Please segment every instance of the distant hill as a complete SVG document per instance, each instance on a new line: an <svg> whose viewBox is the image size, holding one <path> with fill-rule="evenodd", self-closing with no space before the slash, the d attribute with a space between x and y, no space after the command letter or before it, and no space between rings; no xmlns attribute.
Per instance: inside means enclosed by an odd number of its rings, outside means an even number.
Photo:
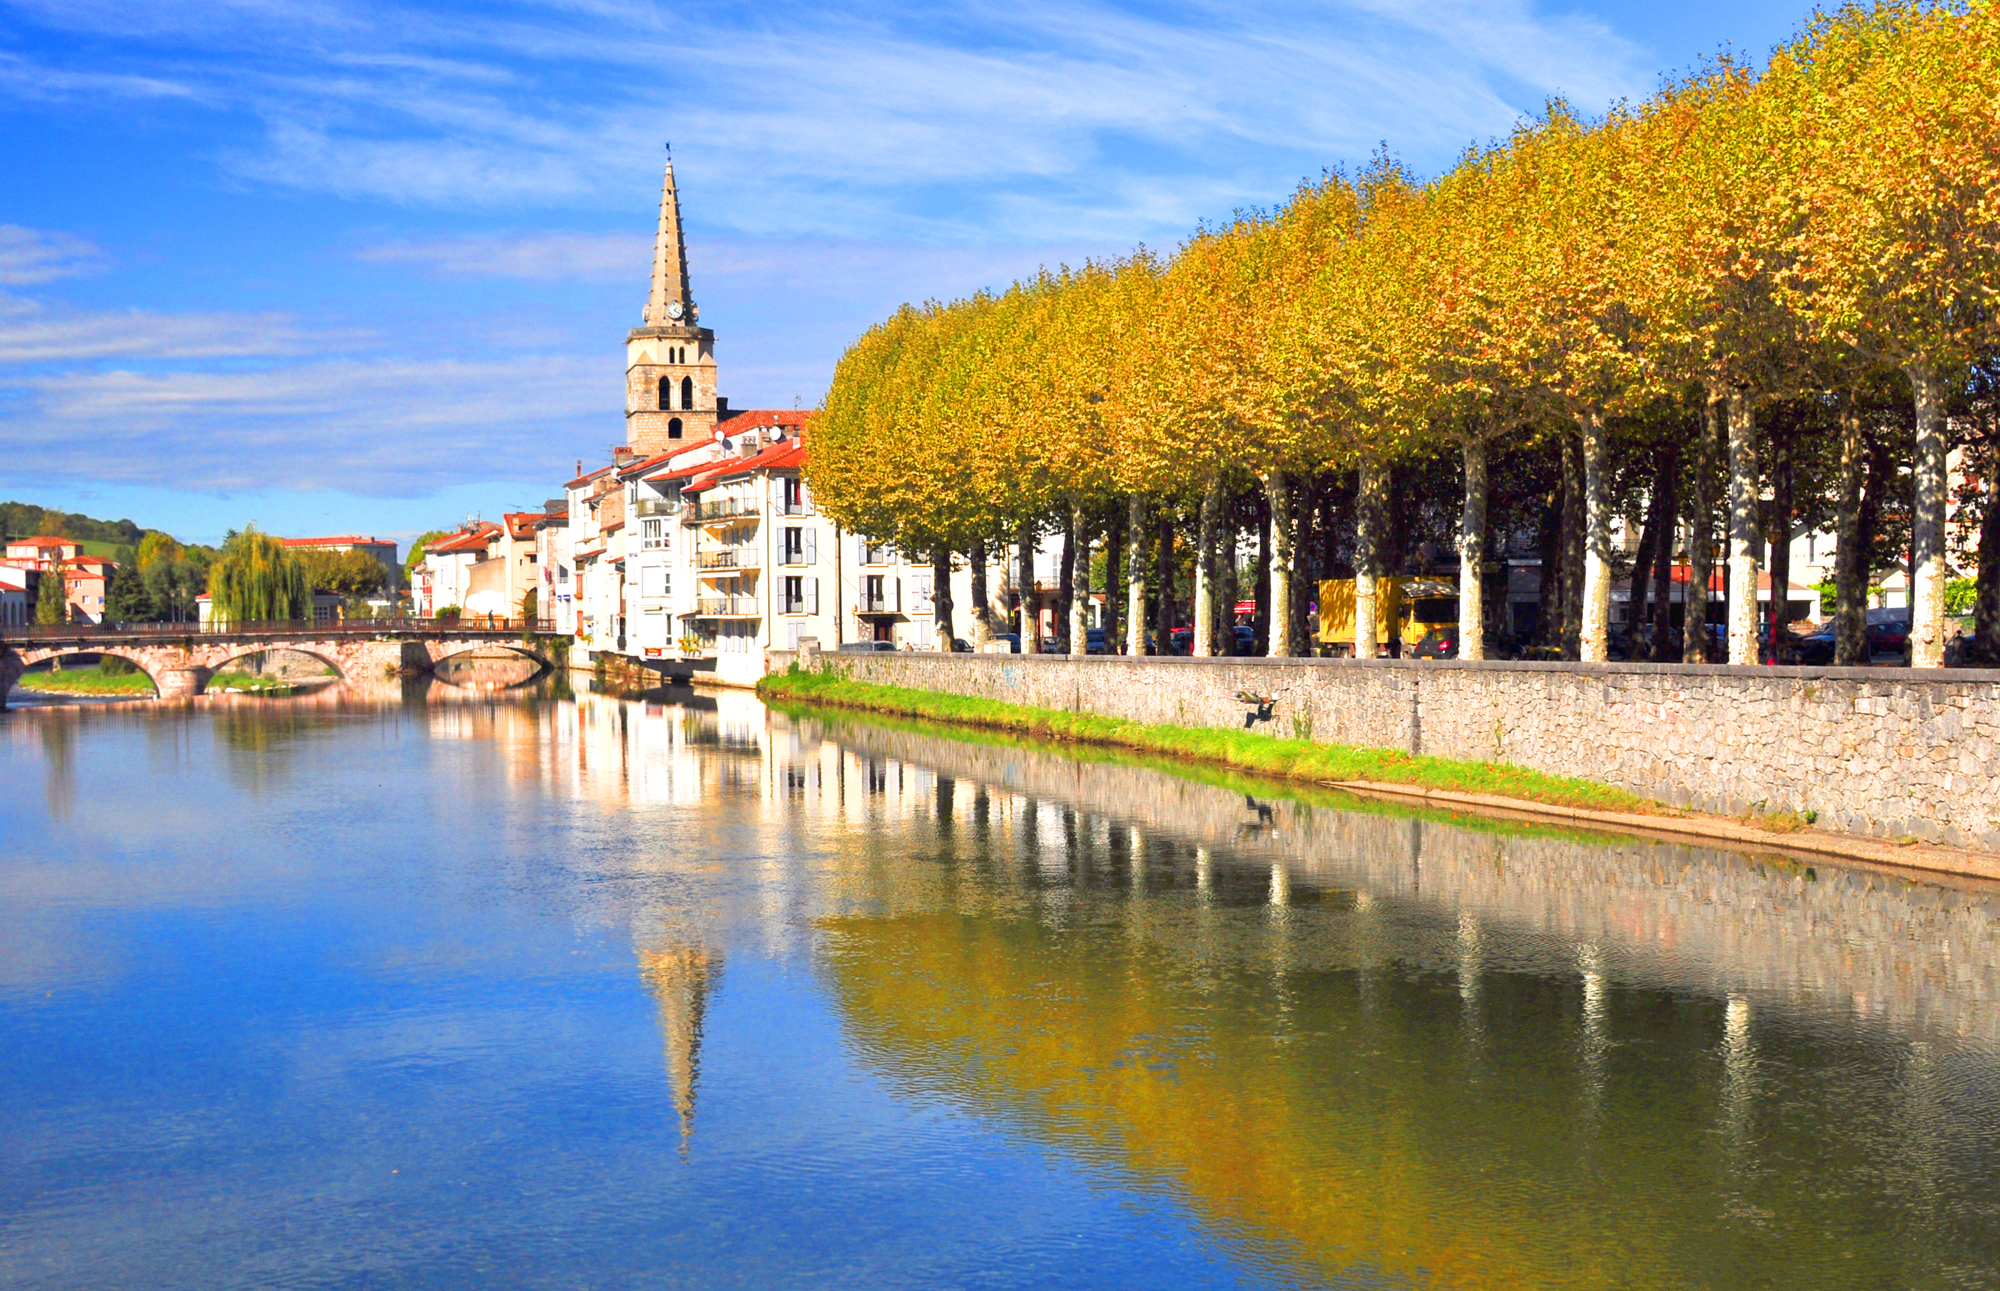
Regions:
<svg viewBox="0 0 2000 1291"><path fill-rule="evenodd" d="M47 534L56 534L78 540L89 554L111 557L111 549L121 546L135 547L147 531L129 519L110 521L25 503L9 501L0 503L0 538L10 540Z"/></svg>

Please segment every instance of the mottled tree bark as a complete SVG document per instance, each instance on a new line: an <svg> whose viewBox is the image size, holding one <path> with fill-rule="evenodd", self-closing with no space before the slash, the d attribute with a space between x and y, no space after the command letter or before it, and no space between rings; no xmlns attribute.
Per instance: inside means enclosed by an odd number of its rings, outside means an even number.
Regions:
<svg viewBox="0 0 2000 1291"><path fill-rule="evenodd" d="M1107 526L1105 551L1106 579L1103 587L1104 597L1101 624L1106 654L1120 654L1122 644L1118 636L1120 563L1123 546L1123 517L1114 509L1111 513L1112 519Z"/></svg>
<svg viewBox="0 0 2000 1291"><path fill-rule="evenodd" d="M1201 502L1192 617L1193 640L1191 652L1194 657L1211 657L1215 655L1216 586L1219 572L1218 551L1225 491L1219 475L1211 480Z"/></svg>
<svg viewBox="0 0 2000 1291"><path fill-rule="evenodd" d="M982 538L972 544L969 554L971 568L970 572L971 620L969 625L971 633L971 644L976 648L984 644L992 632L988 576L988 550L986 541Z"/></svg>
<svg viewBox="0 0 2000 1291"><path fill-rule="evenodd" d="M1689 663L1714 662L1707 623L1709 591L1714 572L1715 537L1714 533L1716 453L1725 434L1726 414L1719 392L1711 390L1705 406L1705 423L1698 430L1689 493L1688 533L1690 574L1684 607L1683 660Z"/></svg>
<svg viewBox="0 0 2000 1291"><path fill-rule="evenodd" d="M1470 437L1463 444L1464 497L1459 526L1459 638L1458 658L1470 660L1485 659L1483 582L1482 569L1486 540L1488 493L1487 444L1484 439Z"/></svg>
<svg viewBox="0 0 2000 1291"><path fill-rule="evenodd" d="M1586 662L1605 662L1608 657L1610 598L1612 566L1608 464L1605 460L1604 429L1596 412L1587 412L1578 418L1579 440L1582 468L1586 536L1579 657Z"/></svg>
<svg viewBox="0 0 2000 1291"><path fill-rule="evenodd" d="M1171 653L1176 604L1175 571L1175 528L1172 516L1163 514L1159 522L1156 537L1156 577L1155 606L1156 650L1162 654Z"/></svg>
<svg viewBox="0 0 2000 1291"><path fill-rule="evenodd" d="M1072 500L1066 530L1062 594L1068 653L1078 655L1087 653L1087 629L1091 587L1089 566L1091 545L1089 518L1079 501Z"/></svg>
<svg viewBox="0 0 2000 1291"><path fill-rule="evenodd" d="M1914 505L1912 532L1912 561L1914 569L1910 663L1915 668L1941 668L1944 654L1944 604L1947 575L1945 542L1946 528L1946 495L1945 384L1928 364L1912 362L1903 367L1913 391L1915 420Z"/></svg>
<svg viewBox="0 0 2000 1291"><path fill-rule="evenodd" d="M937 636L936 649L941 652L952 652L954 639L953 606L951 590L951 552L941 544L934 552L932 560L934 630Z"/></svg>
<svg viewBox="0 0 2000 1291"><path fill-rule="evenodd" d="M1563 500L1561 557L1562 615L1560 641L1562 657L1568 660L1580 660L1584 607L1584 577L1586 541L1586 512L1584 467L1580 442L1572 436L1561 436L1563 471Z"/></svg>
<svg viewBox="0 0 2000 1291"><path fill-rule="evenodd" d="M1268 657L1290 657L1298 652L1294 637L1294 618L1292 602L1295 549L1293 483L1285 472L1273 472L1265 481L1269 515L1268 531L1270 600L1268 610Z"/></svg>
<svg viewBox="0 0 2000 1291"><path fill-rule="evenodd" d="M1385 465L1373 459L1363 459L1356 504L1354 651L1356 658L1374 658L1378 647L1378 580L1381 570L1382 542L1388 487L1388 472Z"/></svg>
<svg viewBox="0 0 2000 1291"><path fill-rule="evenodd" d="M1018 538L1019 582L1019 623L1020 647L1022 653L1039 653L1038 628L1038 616L1034 583L1035 530L1032 524L1023 524Z"/></svg>
<svg viewBox="0 0 2000 1291"><path fill-rule="evenodd" d="M1129 497L1126 527L1128 582L1127 653L1132 658L1146 655L1146 607L1147 585L1145 566L1145 505L1142 497L1135 493Z"/></svg>
<svg viewBox="0 0 2000 1291"><path fill-rule="evenodd" d="M1677 499L1678 453L1667 453L1658 461L1654 490L1660 521L1659 541L1654 552L1653 601L1650 657L1663 662L1671 652L1671 593Z"/></svg>
<svg viewBox="0 0 2000 1291"><path fill-rule="evenodd" d="M1732 386L1727 394L1729 473L1729 551L1728 662L1733 665L1755 665L1758 661L1758 588L1760 536L1758 518L1758 474L1755 456L1754 424L1748 391Z"/></svg>
<svg viewBox="0 0 2000 1291"><path fill-rule="evenodd" d="M1628 660L1643 657L1647 623L1646 612L1651 599L1656 551L1662 542L1662 525L1664 517L1661 494L1656 481L1645 512L1639 545L1635 553L1628 605L1628 618L1625 631L1626 653Z"/></svg>

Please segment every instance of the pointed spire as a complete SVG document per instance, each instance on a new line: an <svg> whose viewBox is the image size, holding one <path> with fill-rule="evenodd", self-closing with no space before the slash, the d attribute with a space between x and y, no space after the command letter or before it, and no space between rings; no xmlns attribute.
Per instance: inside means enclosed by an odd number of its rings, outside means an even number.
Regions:
<svg viewBox="0 0 2000 1291"><path fill-rule="evenodd" d="M722 956L698 944L673 943L657 948L639 948L638 955L641 979L655 999L664 1044L666 1067L680 1124L682 1154L686 1154L693 1130L700 1071L700 1054L708 999L719 983L722 970Z"/></svg>
<svg viewBox="0 0 2000 1291"><path fill-rule="evenodd" d="M685 245L681 224L681 214L670 155L665 171L654 257L651 292L643 315L643 327L663 327L694 324L695 310L691 297ZM674 305L679 305L679 317L675 317Z"/></svg>

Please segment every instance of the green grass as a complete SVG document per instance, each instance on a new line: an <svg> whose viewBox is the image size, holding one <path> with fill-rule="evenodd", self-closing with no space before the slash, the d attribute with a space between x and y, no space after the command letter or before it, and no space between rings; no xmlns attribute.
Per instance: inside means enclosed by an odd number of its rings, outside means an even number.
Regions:
<svg viewBox="0 0 2000 1291"><path fill-rule="evenodd" d="M205 689L212 692L233 689L247 691L291 690L306 681L317 679L285 679L235 671L222 671L214 674L209 680Z"/></svg>
<svg viewBox="0 0 2000 1291"><path fill-rule="evenodd" d="M22 675L16 684L18 689L49 694L98 695L151 695L155 688L145 673L137 671L111 673L103 671L98 667L80 668L73 667L60 671L34 671Z"/></svg>
<svg viewBox="0 0 2000 1291"><path fill-rule="evenodd" d="M1126 748L1268 776L1324 784L1375 782L1454 792L1485 794L1588 810L1665 814L1672 809L1623 789L1498 763L1458 761L1386 750L1363 749L1234 730L1157 725L913 689L856 682L833 673L796 671L764 677L757 690L765 697L1017 732L1039 739Z"/></svg>

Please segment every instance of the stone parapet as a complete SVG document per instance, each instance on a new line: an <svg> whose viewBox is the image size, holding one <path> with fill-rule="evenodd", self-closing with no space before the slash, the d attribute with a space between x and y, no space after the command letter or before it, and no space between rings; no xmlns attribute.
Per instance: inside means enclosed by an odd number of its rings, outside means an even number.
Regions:
<svg viewBox="0 0 2000 1291"><path fill-rule="evenodd" d="M896 653L839 655L833 666L860 680L1159 724L1242 728L1256 712L1239 694L1271 696L1270 715L1253 728L1276 736L1514 765L1618 786L1681 807L1734 815L1750 810L1815 812L1827 828L2000 851L2000 779L1993 774L2000 741L2000 681L1984 672L1942 670L1922 676L1901 670L1396 660L1212 659ZM771 667L783 669L791 656L772 651Z"/></svg>

